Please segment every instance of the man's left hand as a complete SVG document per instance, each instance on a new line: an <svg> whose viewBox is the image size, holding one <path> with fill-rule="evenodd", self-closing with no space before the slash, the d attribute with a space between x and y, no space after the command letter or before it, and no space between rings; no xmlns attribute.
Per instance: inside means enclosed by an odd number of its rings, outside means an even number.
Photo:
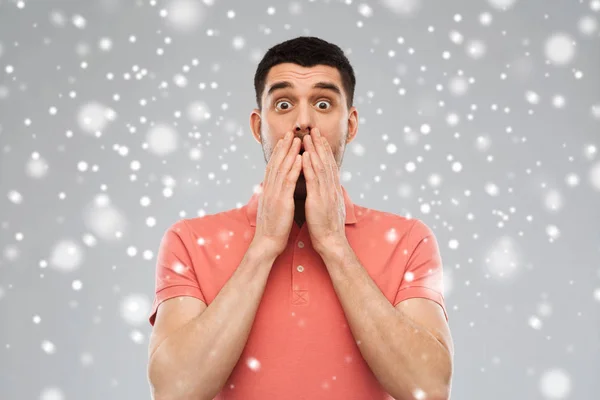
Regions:
<svg viewBox="0 0 600 400"><path fill-rule="evenodd" d="M306 183L307 195L305 203L305 216L313 248L320 254L334 246L343 244L347 241L345 233L345 224L346 212L343 194L340 183L337 165L331 147L327 141L320 133L318 129L314 127L309 135L305 135L304 140L305 151L302 156L302 167Z"/></svg>

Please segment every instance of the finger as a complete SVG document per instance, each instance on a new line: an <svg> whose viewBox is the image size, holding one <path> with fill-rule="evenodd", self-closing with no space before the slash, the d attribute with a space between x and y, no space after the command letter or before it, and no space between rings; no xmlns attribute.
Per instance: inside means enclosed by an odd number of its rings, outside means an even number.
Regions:
<svg viewBox="0 0 600 400"><path fill-rule="evenodd" d="M270 180L271 173L273 169L272 167L274 163L274 156L279 148L282 140L280 140L282 139L278 140L273 149L273 151L271 157L267 163L265 176L264 181L264 185L268 185L267 184Z"/></svg>
<svg viewBox="0 0 600 400"><path fill-rule="evenodd" d="M321 161L315 146L313 138L309 135L306 135L306 145L305 145L307 152L310 152L310 165L312 165L314 176L315 174L317 183L327 183L327 176L325 167Z"/></svg>
<svg viewBox="0 0 600 400"><path fill-rule="evenodd" d="M333 154L333 151L328 142L324 137L322 137L323 143L331 169L331 171L333 175L333 179L336 185L339 185L339 175L337 165L337 163Z"/></svg>
<svg viewBox="0 0 600 400"><path fill-rule="evenodd" d="M326 153L326 150L323 143L323 137L320 132L319 128L314 128L312 131L315 137L311 137L315 148L318 155L319 160L326 172L330 171L331 167L329 164L329 160Z"/></svg>
<svg viewBox="0 0 600 400"><path fill-rule="evenodd" d="M292 141L293 136L291 132L287 132L286 135L290 135L279 140L274 148L267 166L268 172L268 180L264 183L267 184L272 185L276 180L280 164L285 157L290 146Z"/></svg>
<svg viewBox="0 0 600 400"><path fill-rule="evenodd" d="M279 172L276 178L276 187L281 190L283 184L285 186L285 180L287 179L291 169L296 160L296 155L299 155L300 147L301 142L299 138L295 137L292 141L291 145L286 155L279 168ZM295 187L295 180L294 185Z"/></svg>
<svg viewBox="0 0 600 400"><path fill-rule="evenodd" d="M302 155L302 167L306 183L307 190L307 194L314 193L318 190L318 180L313 168L312 161L311 153L305 151Z"/></svg>
<svg viewBox="0 0 600 400"><path fill-rule="evenodd" d="M299 154L295 154L292 165L291 169L284 179L281 195L285 198L293 197L294 191L295 193L296 183L303 168L302 167L303 157Z"/></svg>

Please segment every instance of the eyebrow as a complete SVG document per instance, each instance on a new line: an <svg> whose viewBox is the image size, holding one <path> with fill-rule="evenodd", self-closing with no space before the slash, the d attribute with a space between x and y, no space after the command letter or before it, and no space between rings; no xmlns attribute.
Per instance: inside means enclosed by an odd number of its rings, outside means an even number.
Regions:
<svg viewBox="0 0 600 400"><path fill-rule="evenodd" d="M342 98L342 94L340 88L336 84L328 82L321 81L314 84L312 88L315 89L321 89L330 90L334 92ZM294 88L294 86L291 82L287 81L282 81L272 84L267 93L267 97L271 95L275 91L281 89L290 88Z"/></svg>

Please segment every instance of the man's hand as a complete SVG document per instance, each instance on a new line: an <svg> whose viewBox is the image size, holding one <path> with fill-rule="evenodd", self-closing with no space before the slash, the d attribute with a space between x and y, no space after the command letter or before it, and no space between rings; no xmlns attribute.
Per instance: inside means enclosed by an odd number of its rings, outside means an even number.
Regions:
<svg viewBox="0 0 600 400"><path fill-rule="evenodd" d="M285 137L277 142L266 168L262 192L259 198L257 216L256 229L253 242L258 242L265 251L277 256L283 252L287 244L293 221L295 205L293 196L298 178L301 171L301 158L299 154L301 139L294 137L293 132L287 132Z"/></svg>
<svg viewBox="0 0 600 400"><path fill-rule="evenodd" d="M307 195L305 203L305 215L313 248L319 253L331 246L343 243L347 240L345 234L345 224L346 212L343 194L339 180L338 168L331 148L328 142L320 133L318 129L314 127L309 135L305 135L304 140L305 151L302 156L302 168L306 181Z"/></svg>

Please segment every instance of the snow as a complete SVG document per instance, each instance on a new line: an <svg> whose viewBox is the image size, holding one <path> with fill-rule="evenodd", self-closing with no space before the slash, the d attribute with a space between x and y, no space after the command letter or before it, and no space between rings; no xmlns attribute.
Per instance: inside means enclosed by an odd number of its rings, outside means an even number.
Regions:
<svg viewBox="0 0 600 400"><path fill-rule="evenodd" d="M231 2L208 0L125 1L101 0L95 4L49 1L42 8L27 0L0 1L0 313L7 322L0 331L0 365L8 375L0 390L0 398L34 398L52 400L147 397L144 360L151 333L148 318L153 302L158 245L164 230L179 218L203 217L245 204L265 170L263 149L252 135L248 117L255 106L252 78L256 65L271 46L292 36L315 35L339 44L354 66L357 79L354 103L358 111L358 135L346 145L340 180L357 204L410 218L419 217L437 234L444 270L444 296L457 352L452 398L534 398L553 399L586 398L600 391L589 370L600 370L596 320L600 304L600 101L598 65L600 0L552 2L486 0L471 8L466 2L439 3L420 0L338 0ZM230 243L230 228L186 238L190 244L225 263L225 249L213 253L215 244ZM329 371L311 385L330 393L343 382L341 371ZM258 374L269 370L269 360L247 353L239 364ZM397 228L385 227L380 240L394 245L406 235ZM44 379L37 382L26 365L39 365ZM292 115L270 126L292 126L297 119ZM312 324L305 314L293 327L299 329ZM177 274L190 272L182 262L172 267ZM324 114L308 122L327 126ZM331 126L345 127L342 112ZM428 398L416 389L414 398ZM227 384L238 391L238 381Z"/></svg>

